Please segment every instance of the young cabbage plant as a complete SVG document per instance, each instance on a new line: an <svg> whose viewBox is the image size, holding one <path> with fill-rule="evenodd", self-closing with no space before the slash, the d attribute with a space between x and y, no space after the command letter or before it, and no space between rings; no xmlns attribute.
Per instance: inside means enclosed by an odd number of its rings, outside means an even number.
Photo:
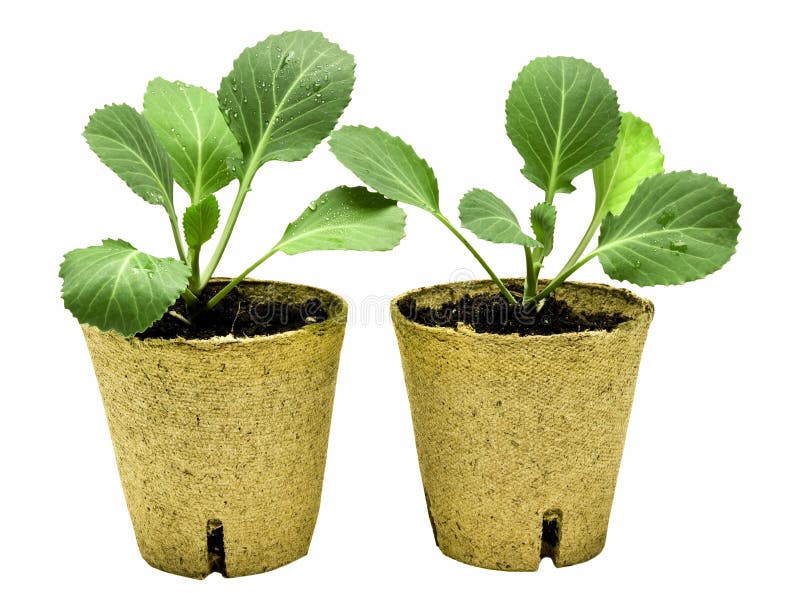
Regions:
<svg viewBox="0 0 800 593"><path fill-rule="evenodd" d="M660 145L649 124L630 113L620 113L616 93L601 71L586 61L568 57L537 58L524 67L512 85L506 104L506 132L525 162L521 173L544 192L543 200L533 206L529 214L530 230L526 231L506 203L486 189L472 189L463 196L459 209L461 226L488 242L518 245L524 253L526 274L523 295L513 295L468 240L440 210L437 180L430 166L406 142L378 128L344 127L333 133L328 144L338 159L366 184L392 200L423 208L444 224L477 259L509 303L541 307L546 297L582 266L597 256L608 276L642 286L680 284L703 277L721 268L731 257L737 245L739 204L732 190L713 177L689 171L665 173ZM552 251L556 224L555 195L573 192L573 179L591 169L594 176L595 210L584 236L562 269L548 283L539 283L539 274L545 258ZM599 228L598 246L586 253Z"/></svg>
<svg viewBox="0 0 800 593"><path fill-rule="evenodd" d="M217 96L200 87L157 78L147 85L142 113L127 105L109 105L93 113L83 134L92 150L142 199L165 209L179 258L151 256L123 240L106 238L100 245L68 252L60 269L65 305L79 321L129 336L149 328L182 296L188 308L187 324L201 310L212 308L254 269L278 251L291 255L318 250L390 251L404 236L405 215L395 202L361 187L338 187L326 192L311 204L267 252L204 304L200 298L221 260L257 171L268 161L302 161L331 132L349 101L354 82L354 58L317 32L294 31L275 35L243 51L221 83ZM207 265L201 269L200 250L214 235L220 220L220 207L214 194L236 178L239 189ZM179 223L173 195L173 181L188 194L189 203Z"/></svg>

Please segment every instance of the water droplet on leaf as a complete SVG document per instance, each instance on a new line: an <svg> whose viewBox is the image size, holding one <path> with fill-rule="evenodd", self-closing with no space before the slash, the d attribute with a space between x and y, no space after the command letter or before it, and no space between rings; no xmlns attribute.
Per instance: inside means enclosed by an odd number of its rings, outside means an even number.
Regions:
<svg viewBox="0 0 800 593"><path fill-rule="evenodd" d="M671 241L669 245L669 249L677 254L678 253L684 253L688 251L688 246L686 242L681 240L674 240L676 241Z"/></svg>
<svg viewBox="0 0 800 593"><path fill-rule="evenodd" d="M676 216L672 210L667 209L662 212L657 219L656 222L663 228L675 220Z"/></svg>

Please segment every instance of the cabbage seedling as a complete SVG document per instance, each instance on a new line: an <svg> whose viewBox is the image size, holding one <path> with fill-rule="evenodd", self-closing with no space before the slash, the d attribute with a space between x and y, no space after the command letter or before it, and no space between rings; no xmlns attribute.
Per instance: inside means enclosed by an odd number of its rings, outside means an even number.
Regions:
<svg viewBox="0 0 800 593"><path fill-rule="evenodd" d="M738 224L739 204L732 190L710 176L689 171L665 173L660 145L649 124L630 113L620 113L616 93L600 70L584 60L567 57L537 58L523 68L511 88L506 104L506 132L525 163L521 173L544 192L543 200L532 207L529 216L530 230L524 229L508 205L487 189L472 189L464 195L459 206L461 225L480 238L491 242L518 245L524 252L526 276L523 295L513 295L468 240L440 210L437 180L431 168L406 142L378 128L344 127L332 134L329 144L336 157L366 184L391 199L424 209L444 224L477 259L509 303L541 307L544 299L584 264L597 256L608 276L642 286L680 284L703 277L721 268L734 253L740 228ZM555 195L573 192L573 179L591 169L593 174L595 193L594 213L583 238L559 272L543 287L538 281L544 258L552 251L556 222ZM599 228L598 246L586 252Z"/></svg>
<svg viewBox="0 0 800 593"><path fill-rule="evenodd" d="M337 187L319 196L288 228L277 243L203 305L200 297L221 260L257 171L268 161L302 161L331 132L349 101L354 82L354 58L317 32L296 31L274 35L241 53L215 95L200 87L157 78L147 85L142 114L126 104L105 106L92 115L83 133L92 151L142 199L165 210L177 250L178 258L151 256L120 239L106 239L99 245L68 252L60 269L65 305L79 321L129 336L149 328L182 296L187 306L188 316L172 313L190 325L198 312L212 308L263 261L280 251L290 255L317 250L391 250L404 236L405 215L395 202L361 187ZM215 193L236 179L239 189L207 265L201 270L200 249L212 238L220 220L220 208ZM174 181L188 194L189 203L179 224L173 193Z"/></svg>

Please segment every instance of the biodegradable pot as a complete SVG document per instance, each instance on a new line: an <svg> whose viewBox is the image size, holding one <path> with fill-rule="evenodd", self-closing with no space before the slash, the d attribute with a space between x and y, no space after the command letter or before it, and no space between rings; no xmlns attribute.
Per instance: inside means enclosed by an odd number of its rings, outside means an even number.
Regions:
<svg viewBox="0 0 800 593"><path fill-rule="evenodd" d="M542 557L551 557L557 567L587 561L603 549L641 354L653 313L653 304L625 290L597 284L565 283L556 294L578 311L619 312L630 319L612 330L542 336L527 336L478 333L460 323L457 329L424 326L406 318L398 309L398 300L412 296L420 306L436 306L468 294L497 293L493 282L454 283L415 290L394 299L391 309L406 381L423 484L435 541L444 554L460 561L485 568L520 571L536 571Z"/></svg>
<svg viewBox="0 0 800 593"><path fill-rule="evenodd" d="M342 298L314 287L253 281L240 284L240 289L252 299L284 302L320 298L330 315L326 321L284 333L250 338L217 337L205 340L124 338L118 334L82 326L104 403L124 492L141 554L151 566L172 573L201 579L215 570L229 577L268 571L306 555L318 513L340 349L345 331L347 308Z"/></svg>

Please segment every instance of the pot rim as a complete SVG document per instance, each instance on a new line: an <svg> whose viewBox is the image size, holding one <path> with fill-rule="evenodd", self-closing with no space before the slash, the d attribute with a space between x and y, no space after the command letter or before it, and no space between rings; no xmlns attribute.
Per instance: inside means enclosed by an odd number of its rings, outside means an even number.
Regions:
<svg viewBox="0 0 800 593"><path fill-rule="evenodd" d="M191 346L198 346L224 344L245 344L285 339L303 331L309 331L322 332L335 325L346 324L348 312L348 306L345 298L337 294L321 288L309 285L271 280L260 280L247 277L238 286L257 285L269 285L287 288L293 291L299 290L317 293L316 297L329 300L325 308L334 310L325 321L306 325L297 329L265 335L259 335L248 337L235 337L230 335L207 338L186 338L182 337L170 338L140 338L136 336L124 337L112 330L104 331L88 324L82 324L83 327L102 333L112 334L133 344L149 345L184 344ZM213 277L210 282L226 282L232 279L227 277ZM330 305L335 304L335 308Z"/></svg>
<svg viewBox="0 0 800 593"><path fill-rule="evenodd" d="M448 288L471 286L478 293L487 292L487 288L494 288L496 284L490 279L479 279L444 283L411 289L393 298L390 305L392 318L395 325L402 324L420 331L427 331L435 335L451 337L456 335L467 336L476 339L504 340L510 342L516 342L520 340L543 341L602 335L612 336L626 330L635 324L643 322L649 324L654 314L654 305L650 300L639 296L627 289L602 283L571 281L564 282L556 291L562 290L562 287L574 289L592 289L601 290L617 296L639 309L638 313L618 325L611 330L588 330L580 332L568 332L546 335L535 334L521 335L517 333L503 334L487 332L476 332L467 324L459 323L457 328L424 325L408 318L400 312L398 305L400 300L431 291L436 291ZM504 283L514 282L523 283L525 278L501 278ZM549 280L541 278L540 283L545 284Z"/></svg>

